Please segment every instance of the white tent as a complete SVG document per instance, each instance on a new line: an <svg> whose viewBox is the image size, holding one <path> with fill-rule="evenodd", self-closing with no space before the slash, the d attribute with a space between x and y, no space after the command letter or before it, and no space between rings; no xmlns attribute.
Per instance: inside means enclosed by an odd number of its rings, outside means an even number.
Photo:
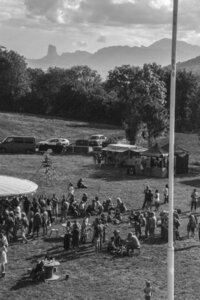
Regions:
<svg viewBox="0 0 200 300"><path fill-rule="evenodd" d="M33 193L37 190L38 186L38 185L31 181L17 178L8 176L4 176L0 175L0 197L7 197L12 196L23 195Z"/></svg>

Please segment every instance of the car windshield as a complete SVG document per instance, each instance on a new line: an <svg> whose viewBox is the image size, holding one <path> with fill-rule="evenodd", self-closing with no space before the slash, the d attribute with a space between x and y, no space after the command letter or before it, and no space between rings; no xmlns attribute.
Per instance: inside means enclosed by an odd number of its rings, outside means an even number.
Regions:
<svg viewBox="0 0 200 300"><path fill-rule="evenodd" d="M96 140L100 138L99 136L91 136L91 138L89 139Z"/></svg>

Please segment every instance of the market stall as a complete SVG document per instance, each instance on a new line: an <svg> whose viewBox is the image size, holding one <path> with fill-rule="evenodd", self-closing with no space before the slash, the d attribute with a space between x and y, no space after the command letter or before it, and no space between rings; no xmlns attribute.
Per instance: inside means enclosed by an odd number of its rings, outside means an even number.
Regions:
<svg viewBox="0 0 200 300"><path fill-rule="evenodd" d="M162 146L161 146L157 144L152 147L146 151L142 153L143 157L144 157L143 161L144 169L144 175L155 177L167 177L168 175L169 152L169 143L167 143ZM187 174L188 172L189 156L189 152L186 150L182 148L177 145L175 145L174 150L174 162L175 174Z"/></svg>
<svg viewBox="0 0 200 300"><path fill-rule="evenodd" d="M158 145L157 143L156 145L155 145L146 151L145 150L142 154L143 158L143 167L144 169L143 174L147 176L154 177L167 177L168 171L168 159L169 153Z"/></svg>
<svg viewBox="0 0 200 300"><path fill-rule="evenodd" d="M101 150L104 158L104 161L105 165L110 165L122 167L127 167L127 170L135 169L133 173L138 174L140 173L141 169L141 153L147 150L144 148L139 146L126 144L111 144Z"/></svg>
<svg viewBox="0 0 200 300"><path fill-rule="evenodd" d="M189 152L185 149L184 149L179 146L175 144L174 149L175 162L174 160L175 168L175 173L178 174L187 174L189 169ZM163 146L162 145L162 149L168 152L169 152L169 143L168 143Z"/></svg>

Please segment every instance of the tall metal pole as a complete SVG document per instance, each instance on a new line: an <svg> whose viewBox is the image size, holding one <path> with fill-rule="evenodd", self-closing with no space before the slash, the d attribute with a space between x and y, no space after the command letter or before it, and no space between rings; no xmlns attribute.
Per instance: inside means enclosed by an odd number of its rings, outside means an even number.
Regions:
<svg viewBox="0 0 200 300"><path fill-rule="evenodd" d="M177 27L178 5L178 0L173 0L173 18L172 39L171 62L171 75L170 98L170 126L169 149L169 208L168 241L168 300L174 300L174 252L173 231L173 221L174 199L174 147L175 125L175 102L176 80L176 51L177 31Z"/></svg>

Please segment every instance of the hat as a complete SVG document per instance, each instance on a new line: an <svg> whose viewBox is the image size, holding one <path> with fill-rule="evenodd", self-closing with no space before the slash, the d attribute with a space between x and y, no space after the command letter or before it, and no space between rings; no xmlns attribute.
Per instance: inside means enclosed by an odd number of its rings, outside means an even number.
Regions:
<svg viewBox="0 0 200 300"><path fill-rule="evenodd" d="M120 231L118 230L114 230L113 233L118 233L119 235Z"/></svg>

